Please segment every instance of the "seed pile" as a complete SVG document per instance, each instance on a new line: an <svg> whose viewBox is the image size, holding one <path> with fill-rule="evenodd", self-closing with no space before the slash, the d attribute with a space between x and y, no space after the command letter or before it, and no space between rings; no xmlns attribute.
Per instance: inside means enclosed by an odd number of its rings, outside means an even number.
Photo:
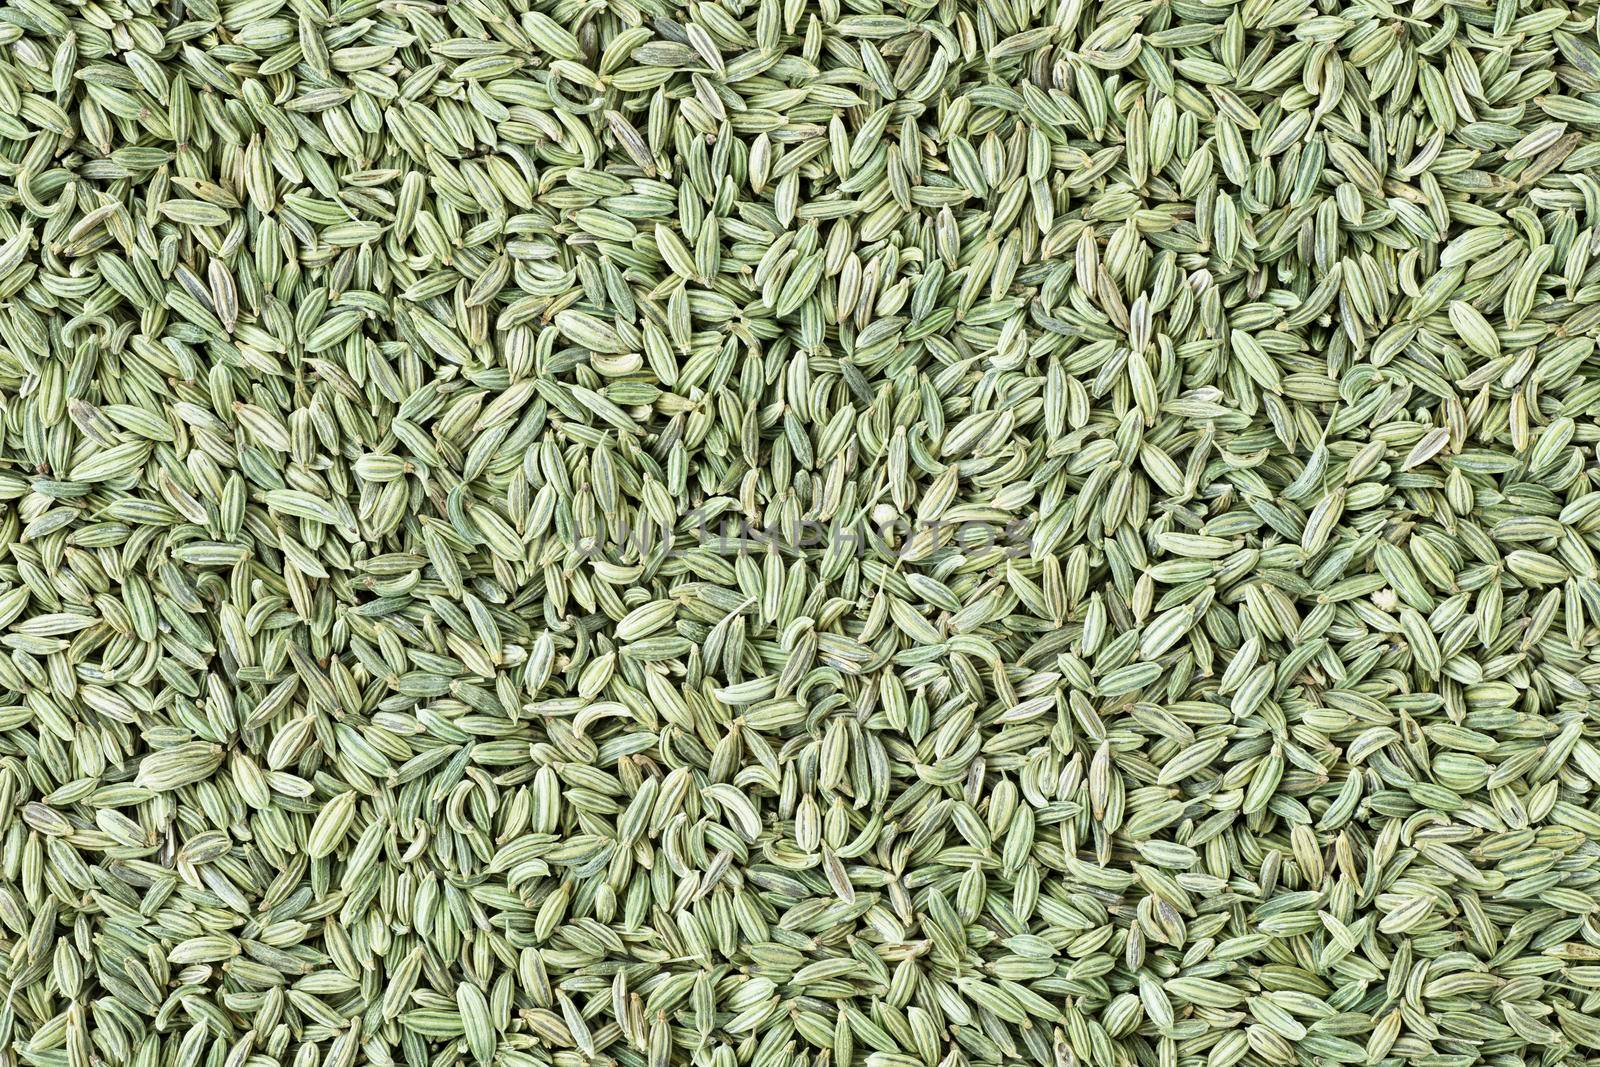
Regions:
<svg viewBox="0 0 1600 1067"><path fill-rule="evenodd" d="M41 1067L970 1067L1210 1067L1355 1064L1539 1067L1600 1062L1600 51L1595 0L1032 0L6 0L0 40L0 1063Z"/></svg>

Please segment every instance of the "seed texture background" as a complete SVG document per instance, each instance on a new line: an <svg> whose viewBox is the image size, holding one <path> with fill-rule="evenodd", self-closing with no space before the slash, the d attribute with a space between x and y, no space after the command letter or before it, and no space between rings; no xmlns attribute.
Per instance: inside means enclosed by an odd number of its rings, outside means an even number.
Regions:
<svg viewBox="0 0 1600 1067"><path fill-rule="evenodd" d="M0 1057L2 1067L1281 1067L1582 1067L1600 1059L1600 360L1600 48L1594 0L342 0L8 0L0 14Z"/></svg>

